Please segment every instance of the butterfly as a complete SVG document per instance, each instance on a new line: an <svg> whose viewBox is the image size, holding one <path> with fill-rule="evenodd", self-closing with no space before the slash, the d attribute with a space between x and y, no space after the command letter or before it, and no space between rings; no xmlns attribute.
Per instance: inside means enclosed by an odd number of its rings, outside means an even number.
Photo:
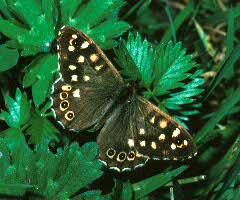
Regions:
<svg viewBox="0 0 240 200"><path fill-rule="evenodd" d="M137 168L144 165L149 159L162 160L182 160L192 158L197 152L197 148L190 134L178 123L171 117L162 111L156 106L137 94L137 88L124 82L120 74L96 43L87 35L77 29L65 25L61 30L58 41L59 69L61 74L61 78L54 86L54 92L52 96L53 102L53 109L56 115L57 120L66 128L78 131L94 127L95 130L101 130L97 138L97 143L99 147L99 154L98 158L110 169L114 169L120 172Z"/></svg>

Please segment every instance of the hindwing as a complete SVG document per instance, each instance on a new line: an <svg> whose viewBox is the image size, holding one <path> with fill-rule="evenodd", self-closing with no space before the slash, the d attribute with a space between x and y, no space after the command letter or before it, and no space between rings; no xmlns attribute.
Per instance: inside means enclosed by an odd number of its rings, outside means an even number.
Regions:
<svg viewBox="0 0 240 200"><path fill-rule="evenodd" d="M100 160L110 168L120 171L130 170L143 165L148 159L165 160L180 160L189 159L196 155L197 148L191 136L184 128L168 115L163 112L157 107L142 97L133 95L130 99L121 106L117 108L105 124L98 137L98 142L100 154L99 155Z"/></svg>

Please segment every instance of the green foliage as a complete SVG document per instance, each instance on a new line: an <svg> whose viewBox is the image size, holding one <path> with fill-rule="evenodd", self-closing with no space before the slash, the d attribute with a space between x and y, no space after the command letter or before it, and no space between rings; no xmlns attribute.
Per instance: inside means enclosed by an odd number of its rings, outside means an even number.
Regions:
<svg viewBox="0 0 240 200"><path fill-rule="evenodd" d="M43 0L42 3L34 0L23 1L19 0L8 0L7 3L5 1L1 1L0 4L1 7L5 7L4 11L8 13L6 17L7 19L0 18L0 31L10 39L6 44L12 48L17 48L21 51L21 55L25 56L34 55L40 52L45 52L50 50L50 44L55 37L54 31L54 27L56 24L55 17L56 19L56 8L54 5L54 0ZM24 23L23 24L18 21L15 16ZM12 11L11 12L7 11L6 8Z"/></svg>
<svg viewBox="0 0 240 200"><path fill-rule="evenodd" d="M239 60L240 3L236 1L190 1L186 4L178 1L154 1L92 0L25 0L0 0L0 90L0 194L2 198L43 199L94 199L98 200L113 199L182 199L188 197L194 199L227 200L240 199L239 163L240 95L239 85L240 81ZM154 173L153 167L146 166L147 174L135 173L136 178L126 171L127 180L114 179L116 185L107 184L101 179L94 181L102 176L101 164L97 159L97 145L92 140L90 132L70 133L58 128L52 118L51 104L48 100L52 91L52 85L59 76L58 72L55 40L58 40L58 32L65 25L72 26L81 30L90 36L104 50L110 50L118 45L118 37L122 36L118 46L115 50L115 59L126 82L137 82L141 87L142 94L165 112L170 112L178 121L186 123L198 146L199 156L190 163L173 169L169 167L163 172ZM132 29L128 36L123 34L132 26ZM81 148L74 140L85 143ZM108 57L112 62L111 52L106 51ZM103 196L101 190L110 192ZM164 167L173 163L163 162Z"/></svg>
<svg viewBox="0 0 240 200"><path fill-rule="evenodd" d="M121 0L111 0L107 1L97 0L92 0L87 3L84 1L75 0L73 1L66 0L62 0L64 1L60 1L60 12L62 13L61 20L61 25L67 25L75 27L89 35L102 49L109 49L116 46L117 42L113 39L120 35L128 29L130 28L130 25L125 22L119 21L117 15L115 14L119 8L126 4Z"/></svg>
<svg viewBox="0 0 240 200"><path fill-rule="evenodd" d="M0 113L0 119L1 119L5 120L8 125L13 128L19 128L26 123L30 116L31 105L31 101L28 101L27 96L24 92L23 95L19 89L17 89L15 97L15 100L8 96L6 98L7 105L9 110L9 113L5 111L2 111L1 115Z"/></svg>
<svg viewBox="0 0 240 200"><path fill-rule="evenodd" d="M30 119L27 124L29 125L28 129L26 131L26 135L29 135L30 137L28 143L29 144L40 144L44 143L47 144L54 140L57 141L59 141L59 139L57 135L55 135L59 133L59 130L55 128L51 122L45 117L39 116L40 115L36 115L31 118ZM40 125L42 126L39 126Z"/></svg>
<svg viewBox="0 0 240 200"><path fill-rule="evenodd" d="M66 147L62 150L60 147L55 155L44 145L37 145L34 152L31 150L24 141L15 141L11 139L0 139L0 176L1 174L0 183L0 193L3 194L15 196L23 196L28 191L30 196L35 197L39 196L45 199L68 199L81 189L102 175L101 167L101 163L94 159L97 154L97 147L96 143L87 143L80 148L76 143ZM86 196L91 196L92 192Z"/></svg>
<svg viewBox="0 0 240 200"><path fill-rule="evenodd" d="M208 122L199 132L195 139L199 145L207 142L205 140L209 138L207 137L214 128L219 121L224 117L225 117L226 113L240 101L240 87L238 87L234 92L234 93L230 95L226 101Z"/></svg>
<svg viewBox="0 0 240 200"><path fill-rule="evenodd" d="M136 38L131 34L129 34L127 43L126 41L122 41L120 45L118 51L116 48L115 53L118 58L116 58L116 62L117 62L119 66L123 67L122 74L127 76L131 78L131 79L135 81L137 80L141 80L141 84L147 88L149 88L152 83L153 79L152 74L154 63L153 49L148 50L148 44L147 40L142 41L141 36L137 34Z"/></svg>
<svg viewBox="0 0 240 200"><path fill-rule="evenodd" d="M170 181L181 173L188 168L187 166L183 166L179 168L168 172L159 174L152 177L144 180L133 185L132 185L134 193L135 193L135 199L139 199L147 195L151 192L164 185Z"/></svg>
<svg viewBox="0 0 240 200"><path fill-rule="evenodd" d="M46 98L50 96L53 82L54 82L54 77L55 73L57 70L57 55L45 54L46 55L41 55L36 58L26 67L24 71L26 73L24 77L23 82L24 87L27 87L32 86L32 90L33 100L36 106L40 106L44 101Z"/></svg>
<svg viewBox="0 0 240 200"><path fill-rule="evenodd" d="M125 182L121 181L116 179L117 180L113 180L115 181L115 186L113 190L113 198L118 199L132 199L133 196L132 187L131 183L129 181Z"/></svg>
<svg viewBox="0 0 240 200"><path fill-rule="evenodd" d="M162 109L166 110L166 108L176 110L181 110L183 105L192 103L193 110L187 111L181 111L179 114L189 116L198 113L196 106L194 103L194 97L200 94L204 90L199 88L206 82L199 76L204 72L201 70L196 70L192 75L189 71L199 66L193 61L193 55L186 55L186 49L182 49L182 43L180 42L174 46L171 40L166 47L163 44L158 46L155 50L149 47L147 40L142 41L142 40L139 34L135 37L131 34L129 34L127 42L122 40L119 46L119 49L115 49L115 53L117 57L115 60L123 69L121 73L133 81L140 80L140 85L144 86L147 90L147 92L143 92L148 99L152 98L157 101L158 105ZM180 89L176 92L173 92L174 89ZM164 94L164 100L160 100ZM188 83L183 83L187 81L188 79Z"/></svg>
<svg viewBox="0 0 240 200"><path fill-rule="evenodd" d="M0 67L0 71L5 71L11 68L17 64L18 58L19 57L17 49L12 49L8 48L4 45L3 45L1 46L0 47L0 61L1 65Z"/></svg>

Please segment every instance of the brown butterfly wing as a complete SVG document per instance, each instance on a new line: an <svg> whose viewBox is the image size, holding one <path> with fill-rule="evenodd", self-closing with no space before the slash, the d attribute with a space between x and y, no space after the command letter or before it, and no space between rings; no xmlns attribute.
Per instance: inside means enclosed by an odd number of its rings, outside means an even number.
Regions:
<svg viewBox="0 0 240 200"><path fill-rule="evenodd" d="M196 155L197 148L190 134L181 126L177 122L154 105L140 96L133 95L122 105L118 107L107 121L100 133L97 140L99 147L99 158L109 167L121 171L132 169L144 165L148 159L167 160L180 160L189 159Z"/></svg>
<svg viewBox="0 0 240 200"><path fill-rule="evenodd" d="M123 84L123 80L117 71L98 46L94 42L94 41L82 32L70 27L66 26L61 30L58 42L59 58L59 66L62 77L54 86L54 92L52 96L53 100L53 108L56 114L56 118L66 127L77 131L88 128L98 123L100 119L104 116L112 105L116 95L118 94L118 89Z"/></svg>

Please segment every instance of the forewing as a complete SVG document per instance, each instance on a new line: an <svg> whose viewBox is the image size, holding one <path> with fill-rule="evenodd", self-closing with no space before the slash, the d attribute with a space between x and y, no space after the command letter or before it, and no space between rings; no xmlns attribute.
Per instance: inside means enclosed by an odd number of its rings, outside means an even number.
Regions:
<svg viewBox="0 0 240 200"><path fill-rule="evenodd" d="M123 84L122 78L114 67L94 41L82 32L71 27L65 26L60 33L58 42L59 60L59 69L62 77L54 86L54 94L52 95L53 101L53 108L56 114L57 119L66 127L77 131L83 129L89 128L98 122L104 115L112 105L114 99L118 92L118 88Z"/></svg>

